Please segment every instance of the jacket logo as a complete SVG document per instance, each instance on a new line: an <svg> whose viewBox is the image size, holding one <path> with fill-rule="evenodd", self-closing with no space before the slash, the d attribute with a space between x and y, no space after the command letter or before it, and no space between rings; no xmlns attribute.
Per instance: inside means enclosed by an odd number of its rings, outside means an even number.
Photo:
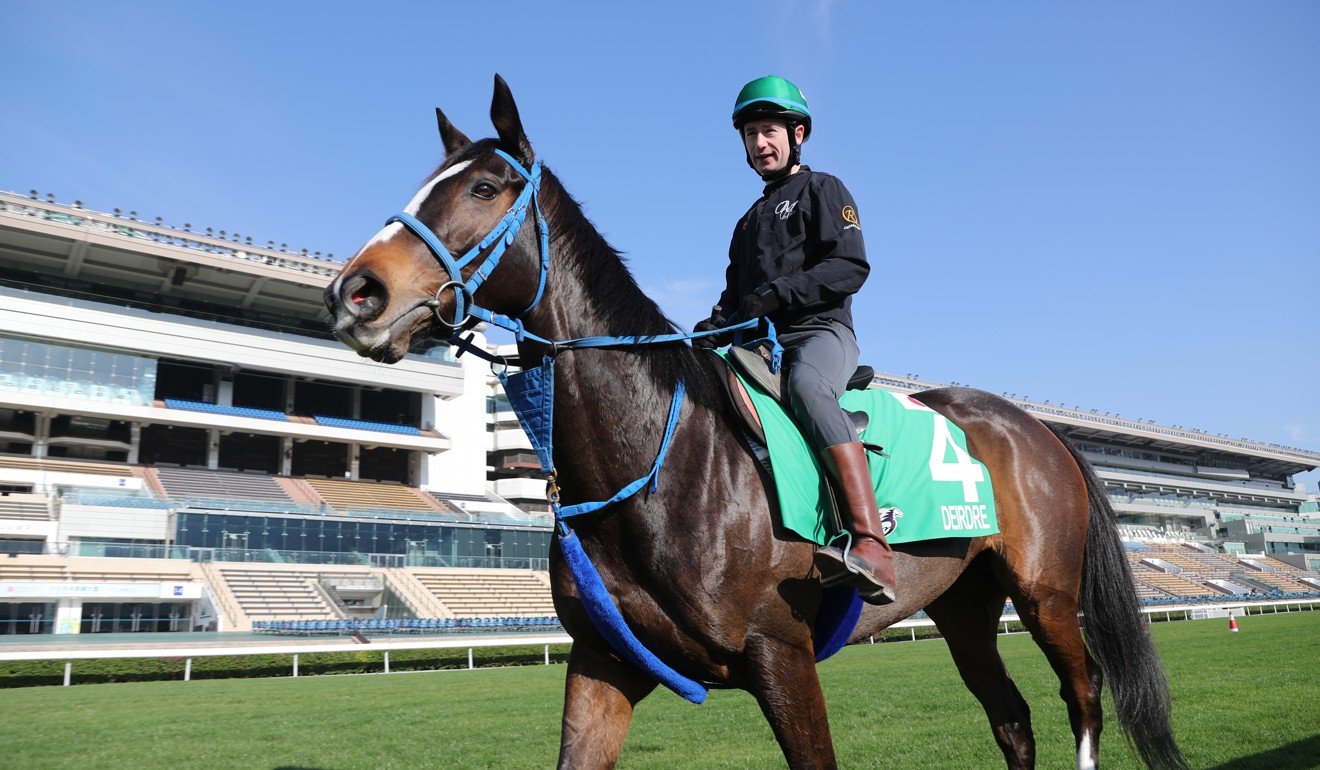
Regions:
<svg viewBox="0 0 1320 770"><path fill-rule="evenodd" d="M777 206L775 211L780 220L787 220L793 213L799 201L782 201Z"/></svg>
<svg viewBox="0 0 1320 770"><path fill-rule="evenodd" d="M848 223L844 226L843 230L852 229L861 229L859 219L856 211L854 207L850 205L846 205L842 208L841 215L844 221Z"/></svg>

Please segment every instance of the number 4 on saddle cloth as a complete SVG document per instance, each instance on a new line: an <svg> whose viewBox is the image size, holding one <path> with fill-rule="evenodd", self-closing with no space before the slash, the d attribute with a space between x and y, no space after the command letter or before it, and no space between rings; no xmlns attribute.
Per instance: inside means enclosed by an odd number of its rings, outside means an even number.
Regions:
<svg viewBox="0 0 1320 770"><path fill-rule="evenodd" d="M999 533L989 470L968 453L964 432L942 415L902 392L868 387L870 376L855 377L849 389L840 399L840 405L852 418L862 441L874 450L866 453L886 535L890 545L942 538L977 537ZM807 540L824 546L840 534L835 508L821 462L778 397L778 374L771 374L763 356L756 351L733 347L717 355L730 364L729 393L747 425L748 443L773 477L783 526ZM874 451L875 445L884 445L885 452Z"/></svg>

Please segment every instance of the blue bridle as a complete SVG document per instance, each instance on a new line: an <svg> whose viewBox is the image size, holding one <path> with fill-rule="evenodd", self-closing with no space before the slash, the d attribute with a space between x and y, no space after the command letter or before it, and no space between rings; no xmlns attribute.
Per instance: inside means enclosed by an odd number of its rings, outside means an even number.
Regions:
<svg viewBox="0 0 1320 770"><path fill-rule="evenodd" d="M385 225L398 221L424 242L435 257L444 267L451 279L439 287L431 303L438 321L456 332L472 315L491 322L494 314L474 304L473 296L495 270L508 247L513 243L525 220L529 208L534 209L539 231L539 252L540 262L538 286L531 302L518 316L525 316L541 302L546 284L549 264L549 229L539 206L539 195L542 165L538 160L529 171L504 151L496 149L495 153L508 162L527 182L511 208L490 232L460 258L455 259L431 229L411 214L400 212L390 217ZM440 316L438 307L440 295L452 286L455 294L455 309L452 321ZM487 258L467 280L463 281L461 271L494 245Z"/></svg>

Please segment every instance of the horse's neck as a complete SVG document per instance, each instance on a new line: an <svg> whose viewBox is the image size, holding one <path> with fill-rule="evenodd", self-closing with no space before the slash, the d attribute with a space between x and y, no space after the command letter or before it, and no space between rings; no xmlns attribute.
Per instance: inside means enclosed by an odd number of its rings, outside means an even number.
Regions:
<svg viewBox="0 0 1320 770"><path fill-rule="evenodd" d="M579 482L581 495L609 495L646 471L655 457L679 372L673 372L673 381L660 382L646 358L655 354L645 349L584 349L560 352L556 357L554 441L557 467L563 479ZM550 340L616 333L658 333L660 329L619 329L626 323L591 298L593 289L581 275L587 271L551 268L552 279L540 308L527 319L527 330ZM545 353L545 346L523 343L519 355L530 364ZM638 289L635 297L613 297L615 307L628 302L652 302Z"/></svg>

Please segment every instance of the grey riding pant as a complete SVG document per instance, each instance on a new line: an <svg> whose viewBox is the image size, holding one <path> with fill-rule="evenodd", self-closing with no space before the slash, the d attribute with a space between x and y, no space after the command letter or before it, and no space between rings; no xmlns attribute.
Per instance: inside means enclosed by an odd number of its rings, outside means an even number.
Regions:
<svg viewBox="0 0 1320 770"><path fill-rule="evenodd" d="M837 402L858 365L859 351L853 331L841 324L829 323L807 329L782 333L778 338L785 350L783 363L785 370L784 387L789 408L810 442L818 452L830 446L857 440L853 425Z"/></svg>

